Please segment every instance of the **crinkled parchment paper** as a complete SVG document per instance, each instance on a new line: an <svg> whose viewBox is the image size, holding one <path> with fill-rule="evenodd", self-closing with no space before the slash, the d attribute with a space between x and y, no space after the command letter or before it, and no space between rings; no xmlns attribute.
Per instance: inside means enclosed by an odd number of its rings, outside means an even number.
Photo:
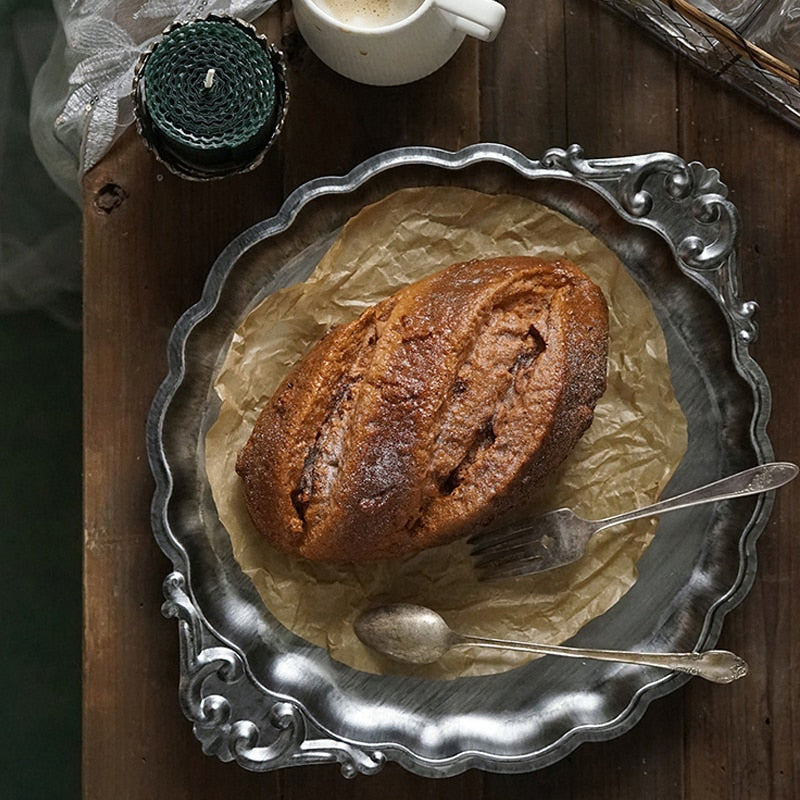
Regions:
<svg viewBox="0 0 800 800"><path fill-rule="evenodd" d="M527 502L532 511L570 505L583 515L598 518L656 500L679 463L686 448L686 422L673 394L664 338L648 300L610 249L584 229L554 211L522 197L489 195L457 187L403 189L360 211L347 223L308 281L273 293L252 311L236 333L215 385L222 402L219 416L206 437L206 467L221 520L231 536L235 557L254 583L268 609L284 625L303 638L328 649L334 658L366 672L401 672L439 678L502 672L532 658L523 654L463 650L450 652L439 664L417 668L394 665L368 651L353 634L353 622L361 609L382 602L416 602L434 607L457 629L471 633L555 643L564 641L619 600L636 580L636 563L653 536L656 522L646 520L597 533L581 562L547 573L480 585L473 577L466 545L461 542L402 559L347 567L312 563L282 555L265 542L249 520L234 462L260 411L290 366L332 325L355 318L362 310L407 284L454 262L479 257L525 254L547 257L565 255L579 265L604 291L610 310L609 387L597 407L594 422L565 462Z"/></svg>

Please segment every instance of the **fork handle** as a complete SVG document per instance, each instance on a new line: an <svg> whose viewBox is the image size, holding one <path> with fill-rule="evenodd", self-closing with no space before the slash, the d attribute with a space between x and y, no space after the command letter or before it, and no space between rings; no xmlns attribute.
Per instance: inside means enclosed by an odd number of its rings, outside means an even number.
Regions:
<svg viewBox="0 0 800 800"><path fill-rule="evenodd" d="M772 462L748 469L698 488L657 503L597 521L596 531L630 521L696 505L743 496L756 494L775 489L791 481L798 473L798 467L794 464L786 462Z"/></svg>
<svg viewBox="0 0 800 800"><path fill-rule="evenodd" d="M685 673L717 683L729 683L746 675L748 671L748 665L741 657L727 650L711 650L703 652L668 653L606 650L577 648L565 646L510 641L467 635L459 635L453 646L476 646L574 658L607 661L657 667Z"/></svg>

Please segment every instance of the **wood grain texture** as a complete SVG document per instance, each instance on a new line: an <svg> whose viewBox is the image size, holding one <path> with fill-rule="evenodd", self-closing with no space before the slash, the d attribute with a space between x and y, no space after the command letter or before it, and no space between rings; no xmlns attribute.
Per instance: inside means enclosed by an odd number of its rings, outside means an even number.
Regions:
<svg viewBox="0 0 800 800"><path fill-rule="evenodd" d="M720 644L747 656L752 674L727 694L714 692L712 687L693 684L686 688L687 727L686 740L687 788L691 797L728 798L794 798L800 791L800 762L794 741L798 731L797 700L799 696L797 623L800 605L791 580L796 581L800 546L796 538L799 488L796 482L778 493L774 513L758 544L759 567L755 585L743 604L728 617ZM748 100L720 90L707 76L688 69L680 75L683 106L680 137L684 155L719 169L743 218L740 257L743 277L742 298L758 301L760 334L752 352L767 376L773 391L773 414L768 428L777 458L797 462L800 457L797 404L789 375L797 370L800 356L800 327L789 307L794 292L789 290L800 250L796 227L800 183L787 167L798 154L799 136L779 120L756 110ZM721 728L727 736L714 735Z"/></svg>
<svg viewBox="0 0 800 800"><path fill-rule="evenodd" d="M259 775L204 755L177 703L178 645L175 624L160 616L161 583L169 566L151 538L149 508L153 486L144 451L144 427L149 404L166 371L166 340L179 315L198 299L207 272L222 247L245 227L274 213L285 195L310 177L345 173L369 155L404 144L428 144L452 149L481 140L503 141L536 158L548 147L580 143L589 157L667 150L719 169L742 216L743 297L759 301L761 334L753 352L770 379L775 404L769 431L779 459L800 460L800 436L794 378L800 369L800 334L794 288L800 252L796 223L800 184L795 176L800 157L798 132L684 62L595 0L509 0L505 29L494 45L467 44L443 70L411 86L383 89L356 85L332 73L309 52L294 28L288 1L268 13L259 24L288 52L292 97L288 124L276 150L251 175L205 184L181 181L155 162L131 130L84 180L85 353L84 796L87 800L175 798L202 800L315 797L513 800L538 796L574 800L715 800L789 800L800 795L800 763L793 743L800 735L800 636L800 538L800 484L781 489L770 524L758 543L759 569L752 592L726 620L720 643L748 658L752 675L728 687L697 682L653 703L633 730L612 741L587 744L548 768L524 776L470 772L445 780L421 779L391 764L376 776L347 781L334 766L300 768Z"/></svg>

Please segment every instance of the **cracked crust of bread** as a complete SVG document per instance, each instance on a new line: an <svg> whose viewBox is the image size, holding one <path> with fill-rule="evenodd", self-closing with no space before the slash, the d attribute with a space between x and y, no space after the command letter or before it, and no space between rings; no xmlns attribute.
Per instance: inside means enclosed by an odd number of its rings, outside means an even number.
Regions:
<svg viewBox="0 0 800 800"><path fill-rule="evenodd" d="M256 527L279 549L317 561L355 562L403 556L465 536L511 510L523 492L528 492L566 457L592 420L594 405L605 390L608 341L607 307L601 291L578 267L566 260L545 261L530 256L474 260L453 265L403 289L364 312L357 320L334 328L290 371L260 414L250 438L238 456L236 470L242 478L247 506Z"/></svg>

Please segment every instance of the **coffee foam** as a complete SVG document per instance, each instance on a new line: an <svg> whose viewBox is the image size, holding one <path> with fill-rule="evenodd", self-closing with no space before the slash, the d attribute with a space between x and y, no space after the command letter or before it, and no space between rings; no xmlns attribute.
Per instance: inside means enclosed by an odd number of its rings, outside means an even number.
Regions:
<svg viewBox="0 0 800 800"><path fill-rule="evenodd" d="M409 16L422 5L422 0L312 0L317 6L339 22L355 27L366 28L378 28L398 22Z"/></svg>

